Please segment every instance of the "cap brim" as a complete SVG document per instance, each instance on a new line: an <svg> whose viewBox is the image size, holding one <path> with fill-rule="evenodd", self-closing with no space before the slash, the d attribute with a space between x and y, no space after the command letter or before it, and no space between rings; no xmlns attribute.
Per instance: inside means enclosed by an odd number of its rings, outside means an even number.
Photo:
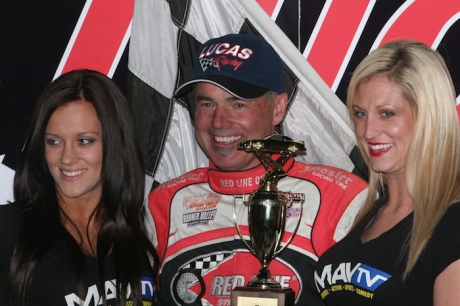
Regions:
<svg viewBox="0 0 460 306"><path fill-rule="evenodd" d="M250 84L246 82L231 78L223 76L210 75L210 76L201 77L201 78L192 80L183 84L176 90L175 95L177 97L181 96L189 92L193 89L193 85L197 83L203 82L210 83L219 87L236 97L243 100L248 100L257 98L265 94L269 89Z"/></svg>

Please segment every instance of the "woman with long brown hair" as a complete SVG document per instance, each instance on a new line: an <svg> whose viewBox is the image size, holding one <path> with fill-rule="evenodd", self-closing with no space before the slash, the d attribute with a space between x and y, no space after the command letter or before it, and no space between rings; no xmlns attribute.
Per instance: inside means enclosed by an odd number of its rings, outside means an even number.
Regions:
<svg viewBox="0 0 460 306"><path fill-rule="evenodd" d="M156 254L144 231L143 218L144 186L144 171L142 159L136 142L130 106L116 85L106 75L90 70L75 70L60 76L45 89L36 106L27 140L14 179L14 203L0 206L0 304L15 305L136 305L148 305L154 302L155 282Z"/></svg>

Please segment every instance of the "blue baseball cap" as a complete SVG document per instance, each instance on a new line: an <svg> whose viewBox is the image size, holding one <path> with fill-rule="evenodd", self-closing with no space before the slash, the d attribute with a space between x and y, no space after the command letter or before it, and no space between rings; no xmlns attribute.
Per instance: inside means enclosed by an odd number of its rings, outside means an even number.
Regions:
<svg viewBox="0 0 460 306"><path fill-rule="evenodd" d="M203 44L199 50L195 59L192 79L182 85L176 90L175 95L180 96L192 90L195 83L201 82L205 82L213 84L221 88L236 97L244 100L253 99L261 96L270 90L279 93L284 92L284 66L282 60L270 44L263 39L257 36L249 34L229 34L224 36L212 39Z"/></svg>

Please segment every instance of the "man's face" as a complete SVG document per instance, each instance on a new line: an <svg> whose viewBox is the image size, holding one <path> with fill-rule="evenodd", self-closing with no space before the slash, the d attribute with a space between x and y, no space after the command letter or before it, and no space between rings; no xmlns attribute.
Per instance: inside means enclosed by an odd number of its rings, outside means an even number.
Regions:
<svg viewBox="0 0 460 306"><path fill-rule="evenodd" d="M274 100L269 102L267 94L252 100L240 100L219 87L202 81L195 86L195 133L197 141L207 156L218 169L226 171L237 171L252 168L260 163L259 159L252 153L237 149L238 143L248 139L262 138L274 133L276 125L280 123L284 116L287 104L287 97L285 93L277 96Z"/></svg>

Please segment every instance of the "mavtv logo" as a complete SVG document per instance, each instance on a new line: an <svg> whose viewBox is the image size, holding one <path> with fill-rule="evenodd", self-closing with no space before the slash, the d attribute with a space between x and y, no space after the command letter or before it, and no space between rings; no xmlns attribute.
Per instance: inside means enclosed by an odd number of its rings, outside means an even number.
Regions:
<svg viewBox="0 0 460 306"><path fill-rule="evenodd" d="M379 286L392 277L392 276L384 272L364 264L359 263L352 267L351 263L341 263L334 271L331 264L325 266L320 276L316 271L314 277L318 291L322 291L325 287L329 287L338 284L352 284L372 292L376 290Z"/></svg>

